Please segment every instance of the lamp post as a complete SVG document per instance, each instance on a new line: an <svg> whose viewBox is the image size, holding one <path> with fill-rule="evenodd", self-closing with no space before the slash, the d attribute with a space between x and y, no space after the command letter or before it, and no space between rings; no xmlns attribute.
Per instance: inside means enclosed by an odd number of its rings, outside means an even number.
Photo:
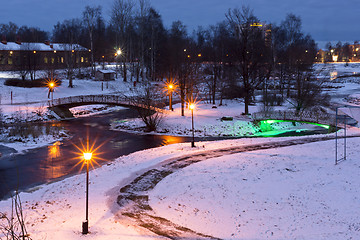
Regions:
<svg viewBox="0 0 360 240"><path fill-rule="evenodd" d="M190 110L191 110L192 118L192 138L191 147L195 147L194 134L194 118L193 113L195 106L194 102L193 104L192 102L189 106Z"/></svg>
<svg viewBox="0 0 360 240"><path fill-rule="evenodd" d="M50 98L50 93L51 95L51 104L53 107L53 98L54 88L56 87L55 82L51 81L49 83L48 81L48 86L49 90L48 94L48 98Z"/></svg>
<svg viewBox="0 0 360 240"><path fill-rule="evenodd" d="M172 104L172 94L174 87L174 85L170 83L168 86L169 92L169 110L173 111Z"/></svg>
<svg viewBox="0 0 360 240"><path fill-rule="evenodd" d="M122 50L119 48L118 48L115 54L116 60L116 69L120 68L119 67L119 58L122 53Z"/></svg>
<svg viewBox="0 0 360 240"><path fill-rule="evenodd" d="M92 153L90 152L85 152L84 151L83 156L86 166L86 202L86 219L82 224L82 234L88 234L88 201L89 183L89 165L92 158Z"/></svg>

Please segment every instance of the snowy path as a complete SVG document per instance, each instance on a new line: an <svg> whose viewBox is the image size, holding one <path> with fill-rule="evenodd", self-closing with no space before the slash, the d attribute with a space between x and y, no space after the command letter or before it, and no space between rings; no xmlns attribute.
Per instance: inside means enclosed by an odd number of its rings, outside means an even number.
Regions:
<svg viewBox="0 0 360 240"><path fill-rule="evenodd" d="M149 203L149 197L148 192L154 189L157 184L167 176L194 163L217 157L239 153L266 149L270 149L298 145L322 141L333 140L335 136L323 136L319 137L298 139L274 142L260 144L248 145L212 150L191 155L183 156L166 160L151 168L133 175L137 177L129 181L130 183L120 189L120 194L117 199L117 201L121 208L117 216L120 218L127 218L137 225L145 228L159 235L176 239L218 239L216 238L192 231L193 230L177 225L166 219L155 215ZM351 137L360 137L360 135L355 135Z"/></svg>

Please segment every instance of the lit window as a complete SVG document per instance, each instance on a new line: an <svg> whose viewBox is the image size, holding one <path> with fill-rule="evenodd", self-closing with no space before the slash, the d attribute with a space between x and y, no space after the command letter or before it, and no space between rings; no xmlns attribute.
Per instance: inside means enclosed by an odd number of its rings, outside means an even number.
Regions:
<svg viewBox="0 0 360 240"><path fill-rule="evenodd" d="M61 57L61 63L64 63L64 59L65 58Z"/></svg>
<svg viewBox="0 0 360 240"><path fill-rule="evenodd" d="M84 57L81 57L81 61L83 64L84 61Z"/></svg>

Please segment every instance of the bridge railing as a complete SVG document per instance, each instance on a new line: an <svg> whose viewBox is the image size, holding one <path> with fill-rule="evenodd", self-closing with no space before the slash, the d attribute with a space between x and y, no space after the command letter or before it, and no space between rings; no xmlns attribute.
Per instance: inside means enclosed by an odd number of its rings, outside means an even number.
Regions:
<svg viewBox="0 0 360 240"><path fill-rule="evenodd" d="M149 106L138 103L131 98L126 96L112 95L83 95L79 96L73 96L62 98L58 98L51 101L48 101L48 106L51 107L62 105L67 105L81 103L90 103L109 104L113 104L133 107L144 108L149 108L154 111L161 112L165 111L164 110L156 107L154 106Z"/></svg>
<svg viewBox="0 0 360 240"><path fill-rule="evenodd" d="M336 118L334 115L322 112L319 112L305 111L300 114L295 112L296 111L275 111L273 112L257 112L252 114L252 118L255 120L264 120L268 119L281 120L292 120L296 121L313 122L323 124L331 125L335 125L336 123Z"/></svg>
<svg viewBox="0 0 360 240"><path fill-rule="evenodd" d="M62 98L58 98L53 100L48 101L48 105L51 106L63 105L77 103L86 103L90 102L99 103L120 104L128 104L130 103L130 99L123 96L111 95L82 95L80 96L73 96Z"/></svg>

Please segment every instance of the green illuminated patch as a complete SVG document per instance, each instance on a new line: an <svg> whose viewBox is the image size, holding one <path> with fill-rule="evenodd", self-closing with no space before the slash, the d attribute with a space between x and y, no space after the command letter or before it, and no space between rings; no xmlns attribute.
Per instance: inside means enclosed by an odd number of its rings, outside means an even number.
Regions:
<svg viewBox="0 0 360 240"><path fill-rule="evenodd" d="M270 129L271 131L272 127L270 125L274 123L283 122L296 122L309 124L316 125L322 127L326 129L330 129L330 126L328 125L316 123L310 122L301 121L287 120L279 120L270 119L266 120L260 121L261 130L269 131L268 130Z"/></svg>

